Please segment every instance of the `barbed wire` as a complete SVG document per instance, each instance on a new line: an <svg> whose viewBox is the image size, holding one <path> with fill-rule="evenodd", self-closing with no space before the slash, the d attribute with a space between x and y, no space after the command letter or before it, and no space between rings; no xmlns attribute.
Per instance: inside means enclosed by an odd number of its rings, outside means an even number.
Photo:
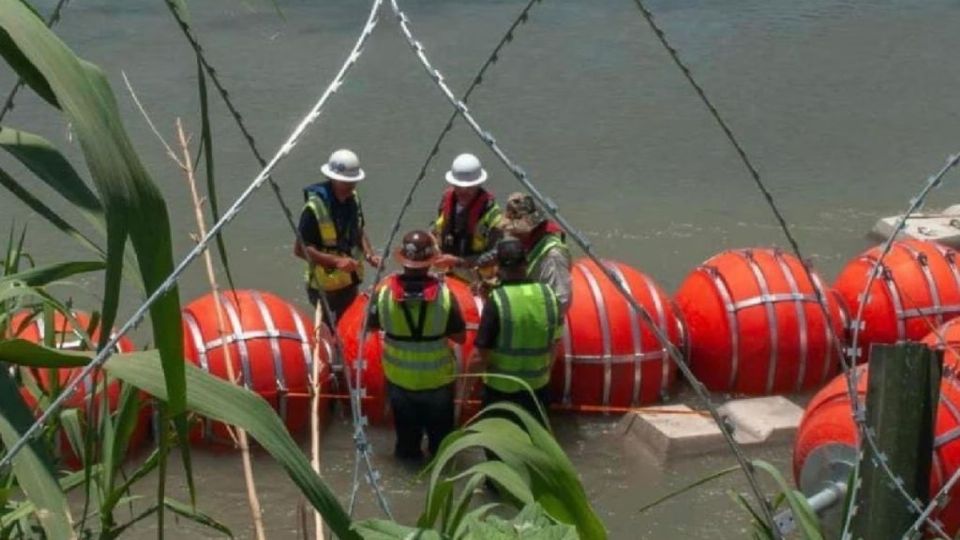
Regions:
<svg viewBox="0 0 960 540"><path fill-rule="evenodd" d="M176 6L171 0L165 0L169 10L193 49L206 74L210 78L243 136L249 148L262 168L266 163L251 132L246 126L242 115L230 97L228 91L222 83L215 68L206 56L200 43L188 22L184 20ZM344 370L351 403L351 418L354 428L354 440L356 449L354 483L351 491L350 514L352 514L359 483L360 463L366 468L368 481L373 488L379 505L386 515L392 518L388 502L379 483L380 474L373 465L370 456L372 449L363 427L365 420L362 414L362 409L353 406L354 394L348 372ZM268 175L267 179L274 193L275 198L298 242L304 243L299 229L294 222L292 212L283 199L279 186L272 177ZM330 320L331 328L336 329L336 316L330 308L324 291L318 291L320 299ZM335 345L339 358L344 358L342 345L339 336L333 331ZM363 394L360 388L357 394Z"/></svg>
<svg viewBox="0 0 960 540"><path fill-rule="evenodd" d="M452 128L459 114L455 110L441 130L410 187L393 223L381 250L382 254L387 257L398 232L401 221L411 205L414 195L425 178L428 168L438 154L440 147ZM464 93L462 100L466 102L481 83L488 68L494 64L505 45L513 40L515 30L529 19L529 13L535 3L543 0L529 0L499 41L473 78L471 84ZM367 339L370 310L366 309L364 314L358 335L358 353L355 368L359 391L362 397L362 371L365 367L364 349L363 345ZM381 280L386 267L384 262L377 269L371 287L372 291ZM350 506L351 515L356 497L356 483L351 493ZM355 483L360 468L355 464L354 473ZM369 300L373 301L373 291Z"/></svg>
<svg viewBox="0 0 960 540"><path fill-rule="evenodd" d="M910 215L920 209L928 196L935 188L940 186L945 175L960 163L960 153L949 155L944 166L935 174L927 178L926 183L917 195L909 201L909 208L897 221L893 230L886 240L869 274L864 288L860 296L860 302L856 316L853 320L854 325L851 340L852 355L856 358L864 310L869 298L871 288L883 269L883 260L889 253L897 237L904 227ZM919 515L905 535L918 531L925 522L936 523L931 519L932 512L945 503L949 491L960 479L960 468L948 480L931 500L929 504L924 506L920 501L906 494L911 505ZM853 513L853 509L848 507L848 517L842 532L843 537L847 537L851 520L849 516ZM858 398L854 414L865 418L864 408ZM880 463L886 463L886 456L879 452L877 448L871 448ZM859 485L859 481L852 486L850 499L854 500ZM858 373L852 373L850 384L856 388ZM903 485L903 480L894 476L893 483L899 487ZM937 338L945 342L936 329ZM938 534L944 534L941 529Z"/></svg>
<svg viewBox="0 0 960 540"><path fill-rule="evenodd" d="M643 4L642 0L634 0L634 2L666 51L695 91L731 144L773 213L794 254L802 262L801 266L809 282L814 283L812 272L802 254L798 244L789 227L772 194L764 183L759 173L735 135L694 77L690 69L681 59L676 49L670 45L662 29L656 24L652 12ZM922 510L922 505L906 491L904 483L891 469L884 453L880 451L872 429L867 426L865 413L861 410L859 398L856 387L855 355L849 363L839 336L830 331L831 344L837 353L847 381L847 390L851 405L851 413L861 435L876 456L880 467L900 493L918 513ZM829 328L833 328L833 319L822 293L818 287L814 287L815 297ZM849 496L850 504L845 531L850 519L855 510L856 496ZM947 537L936 522L929 520L936 532ZM851 488L854 495L860 483L858 479ZM853 320L855 328L859 327L859 316ZM859 472L859 459L854 468Z"/></svg>
<svg viewBox="0 0 960 540"><path fill-rule="evenodd" d="M261 168L266 167L266 161L259 150L252 134L247 128L241 114L230 98L227 90L221 82L215 69L204 53L202 47L188 22L184 20L173 0L165 0L166 5L178 24L178 26L190 44L206 74L210 78L239 129L250 150ZM283 199L279 186L272 176L268 176L267 180L275 196L277 202L281 208L289 226L300 241L299 230L294 221L292 212Z"/></svg>
<svg viewBox="0 0 960 540"><path fill-rule="evenodd" d="M724 425L705 387L693 374L684 361L681 353L669 340L668 336L659 328L645 308L636 301L618 278L594 252L591 243L560 214L555 203L541 194L529 179L525 171L511 160L497 144L492 134L481 127L469 112L466 104L458 100L445 82L442 74L434 67L426 56L424 47L414 36L409 27L409 19L395 0L390 0L391 6L398 20L402 33L423 67L444 95L477 135L530 193L575 241L591 260L595 262L618 291L649 328L690 383L695 392L707 408L741 467L765 518L770 524L774 523L771 505L764 495L753 473L753 467L743 454L742 450ZM779 531L774 527L775 538L781 538Z"/></svg>
<svg viewBox="0 0 960 540"><path fill-rule="evenodd" d="M208 247L211 239L235 218L246 202L265 181L277 164L290 154L308 127L318 119L326 102L342 85L346 75L356 63L362 53L362 47L376 26L383 0L373 0L364 26L348 56L331 82L311 109L300 121L272 158L221 217L177 265L171 273L148 297L134 313L110 338L104 346L82 370L79 374L64 386L61 393L20 437L9 447L7 452L0 460L0 469L9 465L12 460L62 406L78 386L94 369L98 369L111 355L113 349L120 340L145 317L150 307L162 296L167 294L190 264Z"/></svg>
<svg viewBox="0 0 960 540"><path fill-rule="evenodd" d="M0 107L0 123L9 111L13 110L14 106L14 101L20 89L24 86L25 82L20 77L11 89L2 107ZM60 0L49 15L45 23L48 28L53 28L61 18L62 12L69 0Z"/></svg>

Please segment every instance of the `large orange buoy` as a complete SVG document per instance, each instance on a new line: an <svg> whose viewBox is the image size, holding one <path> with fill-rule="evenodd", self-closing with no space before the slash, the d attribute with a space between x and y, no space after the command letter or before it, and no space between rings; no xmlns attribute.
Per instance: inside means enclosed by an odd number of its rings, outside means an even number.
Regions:
<svg viewBox="0 0 960 540"><path fill-rule="evenodd" d="M53 318L53 343L56 348L67 350L85 350L82 334L90 331L91 316L83 312L75 311L70 313L81 329L77 330L63 314L55 312ZM40 344L44 343L48 330L41 315L21 312L12 317L9 327L14 337ZM61 388L78 378L83 368L65 368L53 369L31 368L29 371L43 392L50 392L56 387ZM76 390L65 402L65 407L86 411L85 404L92 395L96 406L100 401L100 390L95 390L95 380L92 374L79 383ZM129 448L133 449L141 445L146 439L149 413L145 405L130 440ZM66 435L62 433L60 437L60 454L65 464L71 468L79 468L81 464ZM120 392L120 383L113 379L107 386L108 409L112 412L119 406ZM130 352L134 350L134 345L125 335L117 342L116 353ZM20 392L29 407L36 406L36 398L24 387ZM99 339L101 334L99 328L95 328L89 337L95 345ZM102 375L96 378L96 382L100 383ZM99 407L94 406L93 411L99 412Z"/></svg>
<svg viewBox="0 0 960 540"><path fill-rule="evenodd" d="M845 378L841 374L819 391L807 406L795 439L793 462L794 475L798 487L808 495L820 490L829 482L845 482L857 458L858 434L852 418L851 406ZM931 470L930 493L935 495L960 465L960 383L954 376L943 376L940 388L941 392L934 433L934 452ZM960 484L951 491L946 507L933 514L933 518L942 521L945 532L952 537L960 530ZM859 366L858 389L859 399L864 400L869 375L866 365Z"/></svg>
<svg viewBox="0 0 960 540"><path fill-rule="evenodd" d="M894 241L890 251L883 261L881 274L874 281L869 292L869 301L864 308L858 339L856 355L859 362L866 361L870 343L893 343L906 340L918 340L943 323L960 314L960 269L957 264L955 251L938 243L911 239ZM851 318L857 315L868 278L880 254L880 246L866 251L847 264L835 282L835 288L847 303Z"/></svg>
<svg viewBox="0 0 960 540"><path fill-rule="evenodd" d="M592 260L584 258L576 261L572 268L572 296L562 340L563 351L554 365L551 377L551 391L557 401L565 407L629 407L658 401L666 396L675 379L676 368L667 351L598 266ZM674 346L682 349L684 341L683 325L668 296L646 275L622 263L606 260L605 265L613 272L638 303L646 309L662 333L666 335Z"/></svg>
<svg viewBox="0 0 960 540"><path fill-rule="evenodd" d="M386 394L386 381L381 363L382 349L382 338L378 332L368 332L363 355L365 361L360 370L363 390L361 401L364 413L373 424L383 424L389 420L388 402ZM455 345L454 349L461 370L465 369L473 350L473 345L480 316L480 302L472 293L468 284L456 278L446 277L444 282L456 299L467 327L467 338L463 345ZM369 299L368 295L362 293L345 312L336 325L342 343L345 366L353 381L356 381L358 348L361 327ZM461 407L461 420L465 419L477 409L476 405ZM481 385L475 383L474 387L478 392Z"/></svg>
<svg viewBox="0 0 960 540"><path fill-rule="evenodd" d="M778 250L761 248L725 251L709 259L690 273L681 285L675 299L687 325L689 335L691 370L711 390L750 394L768 394L811 389L823 384L838 368L839 356L833 341L835 336L844 336L846 313L836 294L827 291L815 273L811 284L799 260ZM817 292L827 302L833 325L827 324L817 300Z"/></svg>
<svg viewBox="0 0 960 540"><path fill-rule="evenodd" d="M224 344L229 347L236 382L266 399L275 409L292 435L300 434L309 425L311 376L313 365L313 323L288 302L270 293L253 290L220 293L227 325L222 338L218 329L216 301L211 293L189 303L183 310L184 340L184 358L224 380L228 375L225 361ZM226 426L204 419L202 428L193 437L209 442L230 443ZM331 373L328 362L332 356L329 340L323 339L319 350L320 393L326 394ZM321 407L322 414L327 407Z"/></svg>

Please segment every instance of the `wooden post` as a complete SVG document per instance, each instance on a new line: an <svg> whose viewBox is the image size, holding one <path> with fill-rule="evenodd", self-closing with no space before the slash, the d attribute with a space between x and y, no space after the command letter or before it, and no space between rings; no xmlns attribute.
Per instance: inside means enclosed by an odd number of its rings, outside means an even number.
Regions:
<svg viewBox="0 0 960 540"><path fill-rule="evenodd" d="M870 355L866 407L867 425L874 431L877 444L894 474L903 480L903 487L911 496L923 502L928 501L934 425L939 398L942 355L917 342L893 345L872 345ZM853 538L858 539L899 538L913 524L917 516L879 464L878 459L869 445L863 443L860 464L861 486L859 490L852 524Z"/></svg>

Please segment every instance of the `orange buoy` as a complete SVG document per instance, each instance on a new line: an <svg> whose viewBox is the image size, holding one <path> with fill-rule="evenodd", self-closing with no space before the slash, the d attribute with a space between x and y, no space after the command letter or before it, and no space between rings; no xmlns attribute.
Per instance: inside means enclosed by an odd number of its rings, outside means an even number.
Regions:
<svg viewBox="0 0 960 540"><path fill-rule="evenodd" d="M845 378L841 374L818 392L807 406L796 435L793 458L794 477L798 487L805 493L810 494L820 490L829 482L846 482L857 458L858 434L852 418L852 412ZM944 376L941 381L941 391L934 433L934 452L931 469L930 494L935 495L960 466L960 383L954 376ZM957 497L960 492L959 484L951 492L946 507L934 513L932 517L941 521L945 532L952 537L960 530L960 502ZM866 365L857 366L859 372L857 392L862 401L865 397L869 373Z"/></svg>
<svg viewBox="0 0 960 540"><path fill-rule="evenodd" d="M562 407L628 407L655 402L666 396L675 379L675 366L665 348L597 265L588 258L577 260L572 268L572 296L562 340L562 351L554 365L551 377L551 392ZM659 328L676 347L682 348L684 341L683 324L669 298L649 277L625 264L606 260L605 265L614 273L636 301L649 313Z"/></svg>
<svg viewBox="0 0 960 540"><path fill-rule="evenodd" d="M937 327L960 314L960 269L957 264L955 251L938 243L911 239L894 241L890 251L883 261L881 274L874 281L869 292L869 301L864 308L857 346L859 350L854 352L859 362L866 361L871 343L894 343L899 341L920 339ZM870 273L879 257L881 247L875 247L864 252L847 264L835 282L835 289L846 301L851 318L857 315Z"/></svg>
<svg viewBox="0 0 960 540"><path fill-rule="evenodd" d="M388 401L386 394L386 381L381 362L382 350L382 338L379 332L368 332L364 347L364 363L360 368L363 391L361 399L364 414L372 424L383 424L389 420ZM473 344L479 322L481 303L472 293L468 284L456 278L446 277L444 282L456 299L467 327L467 337L464 345L455 345L454 349L461 371L465 369L473 350ZM355 382L356 364L361 327L369 299L368 295L362 293L345 312L338 322L337 329L342 345L346 369ZM461 421L477 410L477 403L470 403L461 408ZM474 387L478 393L481 385L475 383Z"/></svg>
<svg viewBox="0 0 960 540"><path fill-rule="evenodd" d="M82 330L77 330L63 314L55 312L53 318L53 343L56 348L67 350L89 350L84 344L81 332L89 332L91 320L88 314L75 310L71 315ZM40 344L44 343L48 330L41 315L33 315L22 312L17 314L11 319L9 327L15 337ZM52 369L30 368L29 371L44 392L52 392L54 387L61 388L73 381L80 375L82 367ZM73 394L66 401L64 407L77 409L85 413L85 404L92 395L95 405L100 403L100 390L95 390L95 384L100 382L102 375L95 377L89 374L77 387ZM76 469L82 466L79 458L74 450L65 433L60 433L60 456L68 467ZM130 439L129 448L139 447L146 439L149 415L148 407L144 406L140 415L140 419ZM113 379L107 386L108 409L113 413L119 405L120 393L120 383ZM134 344L125 336L118 341L116 352L130 352L134 350ZM26 388L21 388L21 394L29 407L34 407L37 402L36 397ZM101 334L97 327L89 337L95 345ZM99 407L93 406L96 415L99 411Z"/></svg>
<svg viewBox="0 0 960 540"><path fill-rule="evenodd" d="M945 373L960 377L960 318L954 318L940 326L939 328L926 335L921 341L934 349L944 350L943 363L943 368Z"/></svg>
<svg viewBox="0 0 960 540"><path fill-rule="evenodd" d="M291 304L270 293L253 290L220 293L226 324L223 338L218 330L216 303L212 293L190 302L183 310L184 340L184 358L202 369L221 378L227 379L224 345L229 347L233 370L239 384L263 397L273 406L291 434L299 434L309 426L311 377L313 365L313 324ZM213 443L230 443L229 433L224 425L204 419L192 438ZM323 340L320 347L320 391L325 394L330 375L329 360L332 356L329 340Z"/></svg>
<svg viewBox="0 0 960 540"><path fill-rule="evenodd" d="M838 368L839 358L833 342L834 336L844 336L846 313L837 295L826 290L815 273L811 284L799 260L776 249L737 249L723 252L711 258L692 271L681 285L675 299L687 325L689 335L691 370L710 390L750 394L768 394L809 389L822 385ZM817 292L827 302L833 325L827 324L817 300Z"/></svg>

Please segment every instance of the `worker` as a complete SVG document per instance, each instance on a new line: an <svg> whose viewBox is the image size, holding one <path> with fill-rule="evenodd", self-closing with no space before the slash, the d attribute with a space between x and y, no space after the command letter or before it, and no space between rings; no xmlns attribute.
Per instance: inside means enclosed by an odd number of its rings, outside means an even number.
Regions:
<svg viewBox="0 0 960 540"><path fill-rule="evenodd" d="M463 153L455 158L445 176L448 187L444 192L439 205L438 216L432 225L433 232L439 243L442 254L437 263L438 267L449 268L451 273L469 282L473 281L478 258L493 249L501 234L498 228L501 212L492 193L482 187L488 176L475 154Z"/></svg>
<svg viewBox="0 0 960 540"><path fill-rule="evenodd" d="M384 331L382 362L387 381L387 390L394 418L396 434L395 456L404 460L419 460L423 457L421 446L425 432L430 456L435 455L443 438L454 429L454 378L457 362L447 339L462 344L465 340L465 323L455 297L441 279L428 272L439 254L435 240L428 231L416 230L405 234L394 258L404 267L402 273L389 275L371 303L368 325L369 329L380 329Z"/></svg>
<svg viewBox="0 0 960 540"><path fill-rule="evenodd" d="M338 320L356 297L364 274L364 261L377 268L382 260L373 250L364 230L364 218L356 186L366 177L356 154L349 150L341 149L332 153L327 163L321 165L321 171L327 180L304 188L305 206L300 216L299 237L295 243L294 254L308 262L307 279L307 292L309 300L315 307L323 293L332 312L323 314L329 323Z"/></svg>
<svg viewBox="0 0 960 540"><path fill-rule="evenodd" d="M518 239L506 238L498 243L496 251L500 285L492 290L489 298L483 308L475 341L476 355L470 370L514 376L526 382L533 390L536 401L524 387L516 381L488 376L484 378L483 406L503 401L512 402L524 408L537 419L541 418L536 402L545 408L549 405L549 381L552 364L561 334L561 321L557 297L548 285L529 278L526 265L526 249Z"/></svg>
<svg viewBox="0 0 960 540"><path fill-rule="evenodd" d="M572 298L571 269L571 256L565 240L565 235L557 223L547 218L538 206L531 195L515 192L508 196L501 225L505 233L519 239L527 252L526 265L529 278L549 285L557 297L560 307L560 320L564 319Z"/></svg>

